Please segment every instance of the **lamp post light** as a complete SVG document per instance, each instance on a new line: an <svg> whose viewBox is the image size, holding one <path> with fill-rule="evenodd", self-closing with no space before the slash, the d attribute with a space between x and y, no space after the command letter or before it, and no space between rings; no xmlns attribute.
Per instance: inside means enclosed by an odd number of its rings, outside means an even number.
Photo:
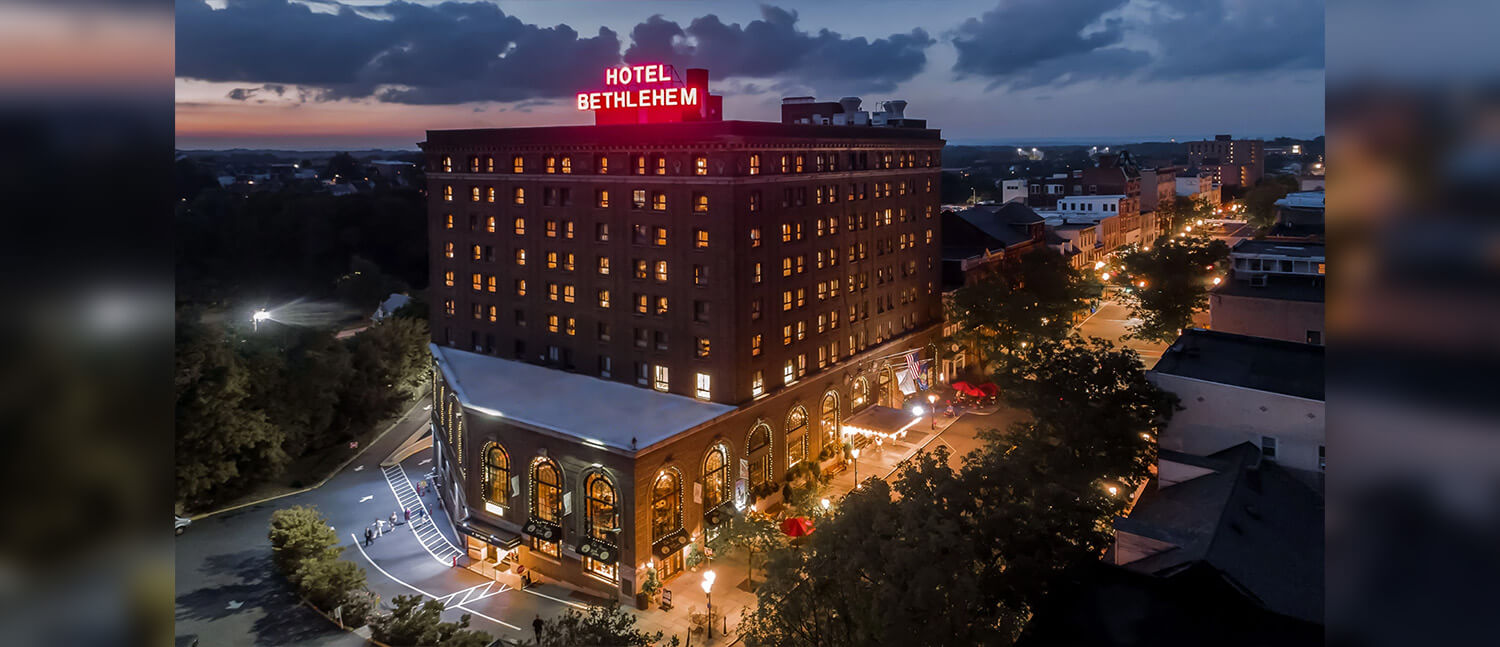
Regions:
<svg viewBox="0 0 1500 647"><path fill-rule="evenodd" d="M935 430L936 409L935 404L937 398L937 394L929 393L927 398L931 407L932 413L930 420L930 430Z"/></svg>
<svg viewBox="0 0 1500 647"><path fill-rule="evenodd" d="M860 451L859 447L853 447L851 450L851 455L853 459L854 479L856 484L856 488L859 488L860 484L858 477L858 463L857 461Z"/></svg>
<svg viewBox="0 0 1500 647"><path fill-rule="evenodd" d="M712 605L711 589L716 575L713 570L707 570L704 574L701 586L707 597L707 613L708 617L707 624L707 639L711 640L712 636L712 626L714 618L713 614Z"/></svg>
<svg viewBox="0 0 1500 647"><path fill-rule="evenodd" d="M258 331L258 325L261 321L270 319L271 315L268 310L262 308L255 311L252 315L253 330Z"/></svg>

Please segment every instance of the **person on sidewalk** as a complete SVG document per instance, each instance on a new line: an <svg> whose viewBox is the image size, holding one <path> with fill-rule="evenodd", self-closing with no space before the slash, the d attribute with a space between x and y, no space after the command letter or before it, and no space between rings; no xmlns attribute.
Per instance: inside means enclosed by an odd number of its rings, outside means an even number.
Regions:
<svg viewBox="0 0 1500 647"><path fill-rule="evenodd" d="M368 547L372 543L374 536L373 530L368 526L365 529L365 546Z"/></svg>
<svg viewBox="0 0 1500 647"><path fill-rule="evenodd" d="M397 512L393 511L390 516L390 523L393 530L396 526L398 521L398 517Z"/></svg>
<svg viewBox="0 0 1500 647"><path fill-rule="evenodd" d="M409 523L411 519L411 512L410 508L404 508L405 522Z"/></svg>
<svg viewBox="0 0 1500 647"><path fill-rule="evenodd" d="M540 646L542 638L542 632L544 623L539 614L537 614L532 624L536 635L537 642Z"/></svg>

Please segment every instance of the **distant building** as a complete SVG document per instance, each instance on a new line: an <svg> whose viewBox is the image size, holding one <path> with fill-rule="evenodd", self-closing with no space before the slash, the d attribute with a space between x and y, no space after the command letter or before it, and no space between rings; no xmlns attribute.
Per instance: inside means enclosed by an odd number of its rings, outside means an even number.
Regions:
<svg viewBox="0 0 1500 647"><path fill-rule="evenodd" d="M1325 175L1317 175L1305 174L1298 177L1300 190L1305 192L1310 191L1317 191L1326 189Z"/></svg>
<svg viewBox="0 0 1500 647"><path fill-rule="evenodd" d="M1320 191L1290 193L1274 203L1277 208L1277 220L1273 230L1274 234L1288 236L1303 236L1322 237L1325 229L1325 193Z"/></svg>
<svg viewBox="0 0 1500 647"><path fill-rule="evenodd" d="M1265 151L1263 140L1236 140L1230 135L1218 135L1214 139L1187 143L1189 166L1208 171L1221 186L1233 186L1252 187L1264 176Z"/></svg>
<svg viewBox="0 0 1500 647"><path fill-rule="evenodd" d="M1212 205L1217 206L1221 203L1219 186L1215 182L1212 173L1194 169L1177 174L1175 178L1175 190L1176 196L1187 199L1201 199L1206 200Z"/></svg>
<svg viewBox="0 0 1500 647"><path fill-rule="evenodd" d="M1063 198L1057 202L1055 210L1038 211L1054 229L1067 224L1091 224L1097 227L1096 244L1101 250L1101 254L1107 254L1127 244L1139 242L1139 220L1137 215L1135 229L1126 229L1121 216L1130 201L1125 195L1098 195Z"/></svg>
<svg viewBox="0 0 1500 647"><path fill-rule="evenodd" d="M1176 412L1159 439L1159 448L1205 457L1246 442L1260 448L1262 456L1288 469L1321 492L1325 455L1324 346L1198 329L1186 329L1148 373L1149 381L1179 397L1182 409Z"/></svg>
<svg viewBox="0 0 1500 647"><path fill-rule="evenodd" d="M1097 261L1102 259L1104 254L1103 248L1098 242L1098 226L1090 222L1063 222L1059 221L1055 224L1049 223L1047 227L1049 237L1055 237L1055 248L1069 260L1070 265L1076 269L1090 269Z"/></svg>
<svg viewBox="0 0 1500 647"><path fill-rule="evenodd" d="M397 293L392 293L388 298L381 303L371 317L373 321L380 321L392 315L398 310L406 305L411 301L408 295Z"/></svg>
<svg viewBox="0 0 1500 647"><path fill-rule="evenodd" d="M1325 252L1323 243L1259 239L1239 241L1231 251L1231 276L1210 291L1209 300L1212 330L1312 344L1324 344L1325 286Z"/></svg>
<svg viewBox="0 0 1500 647"><path fill-rule="evenodd" d="M943 280L945 289L970 284L1001 266L1015 262L1023 255L1045 245L1046 230L1043 218L1029 207L1018 202L1007 202L1001 205L982 205L956 212L944 212L941 229L944 237L942 242Z"/></svg>
<svg viewBox="0 0 1500 647"><path fill-rule="evenodd" d="M1014 202L1018 202L1022 204L1027 204L1029 195L1028 186L1028 181L1024 178L1012 178L998 181L1001 191L1000 201L1003 203Z"/></svg>
<svg viewBox="0 0 1500 647"><path fill-rule="evenodd" d="M1156 210L1161 203L1173 200L1176 195L1176 177L1178 172L1183 170L1178 167L1169 166L1163 167L1144 168L1140 170L1141 181L1140 210L1143 212Z"/></svg>

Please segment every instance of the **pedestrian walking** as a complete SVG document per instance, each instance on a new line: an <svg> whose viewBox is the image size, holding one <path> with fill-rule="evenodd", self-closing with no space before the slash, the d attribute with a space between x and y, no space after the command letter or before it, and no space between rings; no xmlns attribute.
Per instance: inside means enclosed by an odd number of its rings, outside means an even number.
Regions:
<svg viewBox="0 0 1500 647"><path fill-rule="evenodd" d="M544 624L538 613L532 624L536 635L536 639L539 645L541 643L542 635L542 631Z"/></svg>
<svg viewBox="0 0 1500 647"><path fill-rule="evenodd" d="M411 511L409 507L404 509L405 520L408 524L411 519Z"/></svg>
<svg viewBox="0 0 1500 647"><path fill-rule="evenodd" d="M376 534L376 538L380 537L384 533L383 521L379 519L375 520Z"/></svg>
<svg viewBox="0 0 1500 647"><path fill-rule="evenodd" d="M365 529L365 546L368 547L373 540L374 536L373 530L368 526Z"/></svg>
<svg viewBox="0 0 1500 647"><path fill-rule="evenodd" d="M393 530L397 524L398 518L397 513L393 511L390 516L390 523Z"/></svg>
<svg viewBox="0 0 1500 647"><path fill-rule="evenodd" d="M416 489L419 497L424 495L425 480L421 480L416 484Z"/></svg>

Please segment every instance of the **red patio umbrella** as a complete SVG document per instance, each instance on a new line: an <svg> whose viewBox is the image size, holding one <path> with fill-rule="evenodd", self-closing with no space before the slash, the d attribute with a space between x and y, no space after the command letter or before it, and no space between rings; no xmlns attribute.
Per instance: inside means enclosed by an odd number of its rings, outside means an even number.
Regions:
<svg viewBox="0 0 1500 647"><path fill-rule="evenodd" d="M998 386L990 382L986 383L982 384L978 387L983 394L987 396L998 395Z"/></svg>
<svg viewBox="0 0 1500 647"><path fill-rule="evenodd" d="M963 381L955 381L950 384L951 387L960 392L967 392L968 389L973 388L967 382Z"/></svg>
<svg viewBox="0 0 1500 647"><path fill-rule="evenodd" d="M804 517L789 517L781 522L780 527L782 532L790 537L799 537L811 534L814 530L812 522L808 519Z"/></svg>

